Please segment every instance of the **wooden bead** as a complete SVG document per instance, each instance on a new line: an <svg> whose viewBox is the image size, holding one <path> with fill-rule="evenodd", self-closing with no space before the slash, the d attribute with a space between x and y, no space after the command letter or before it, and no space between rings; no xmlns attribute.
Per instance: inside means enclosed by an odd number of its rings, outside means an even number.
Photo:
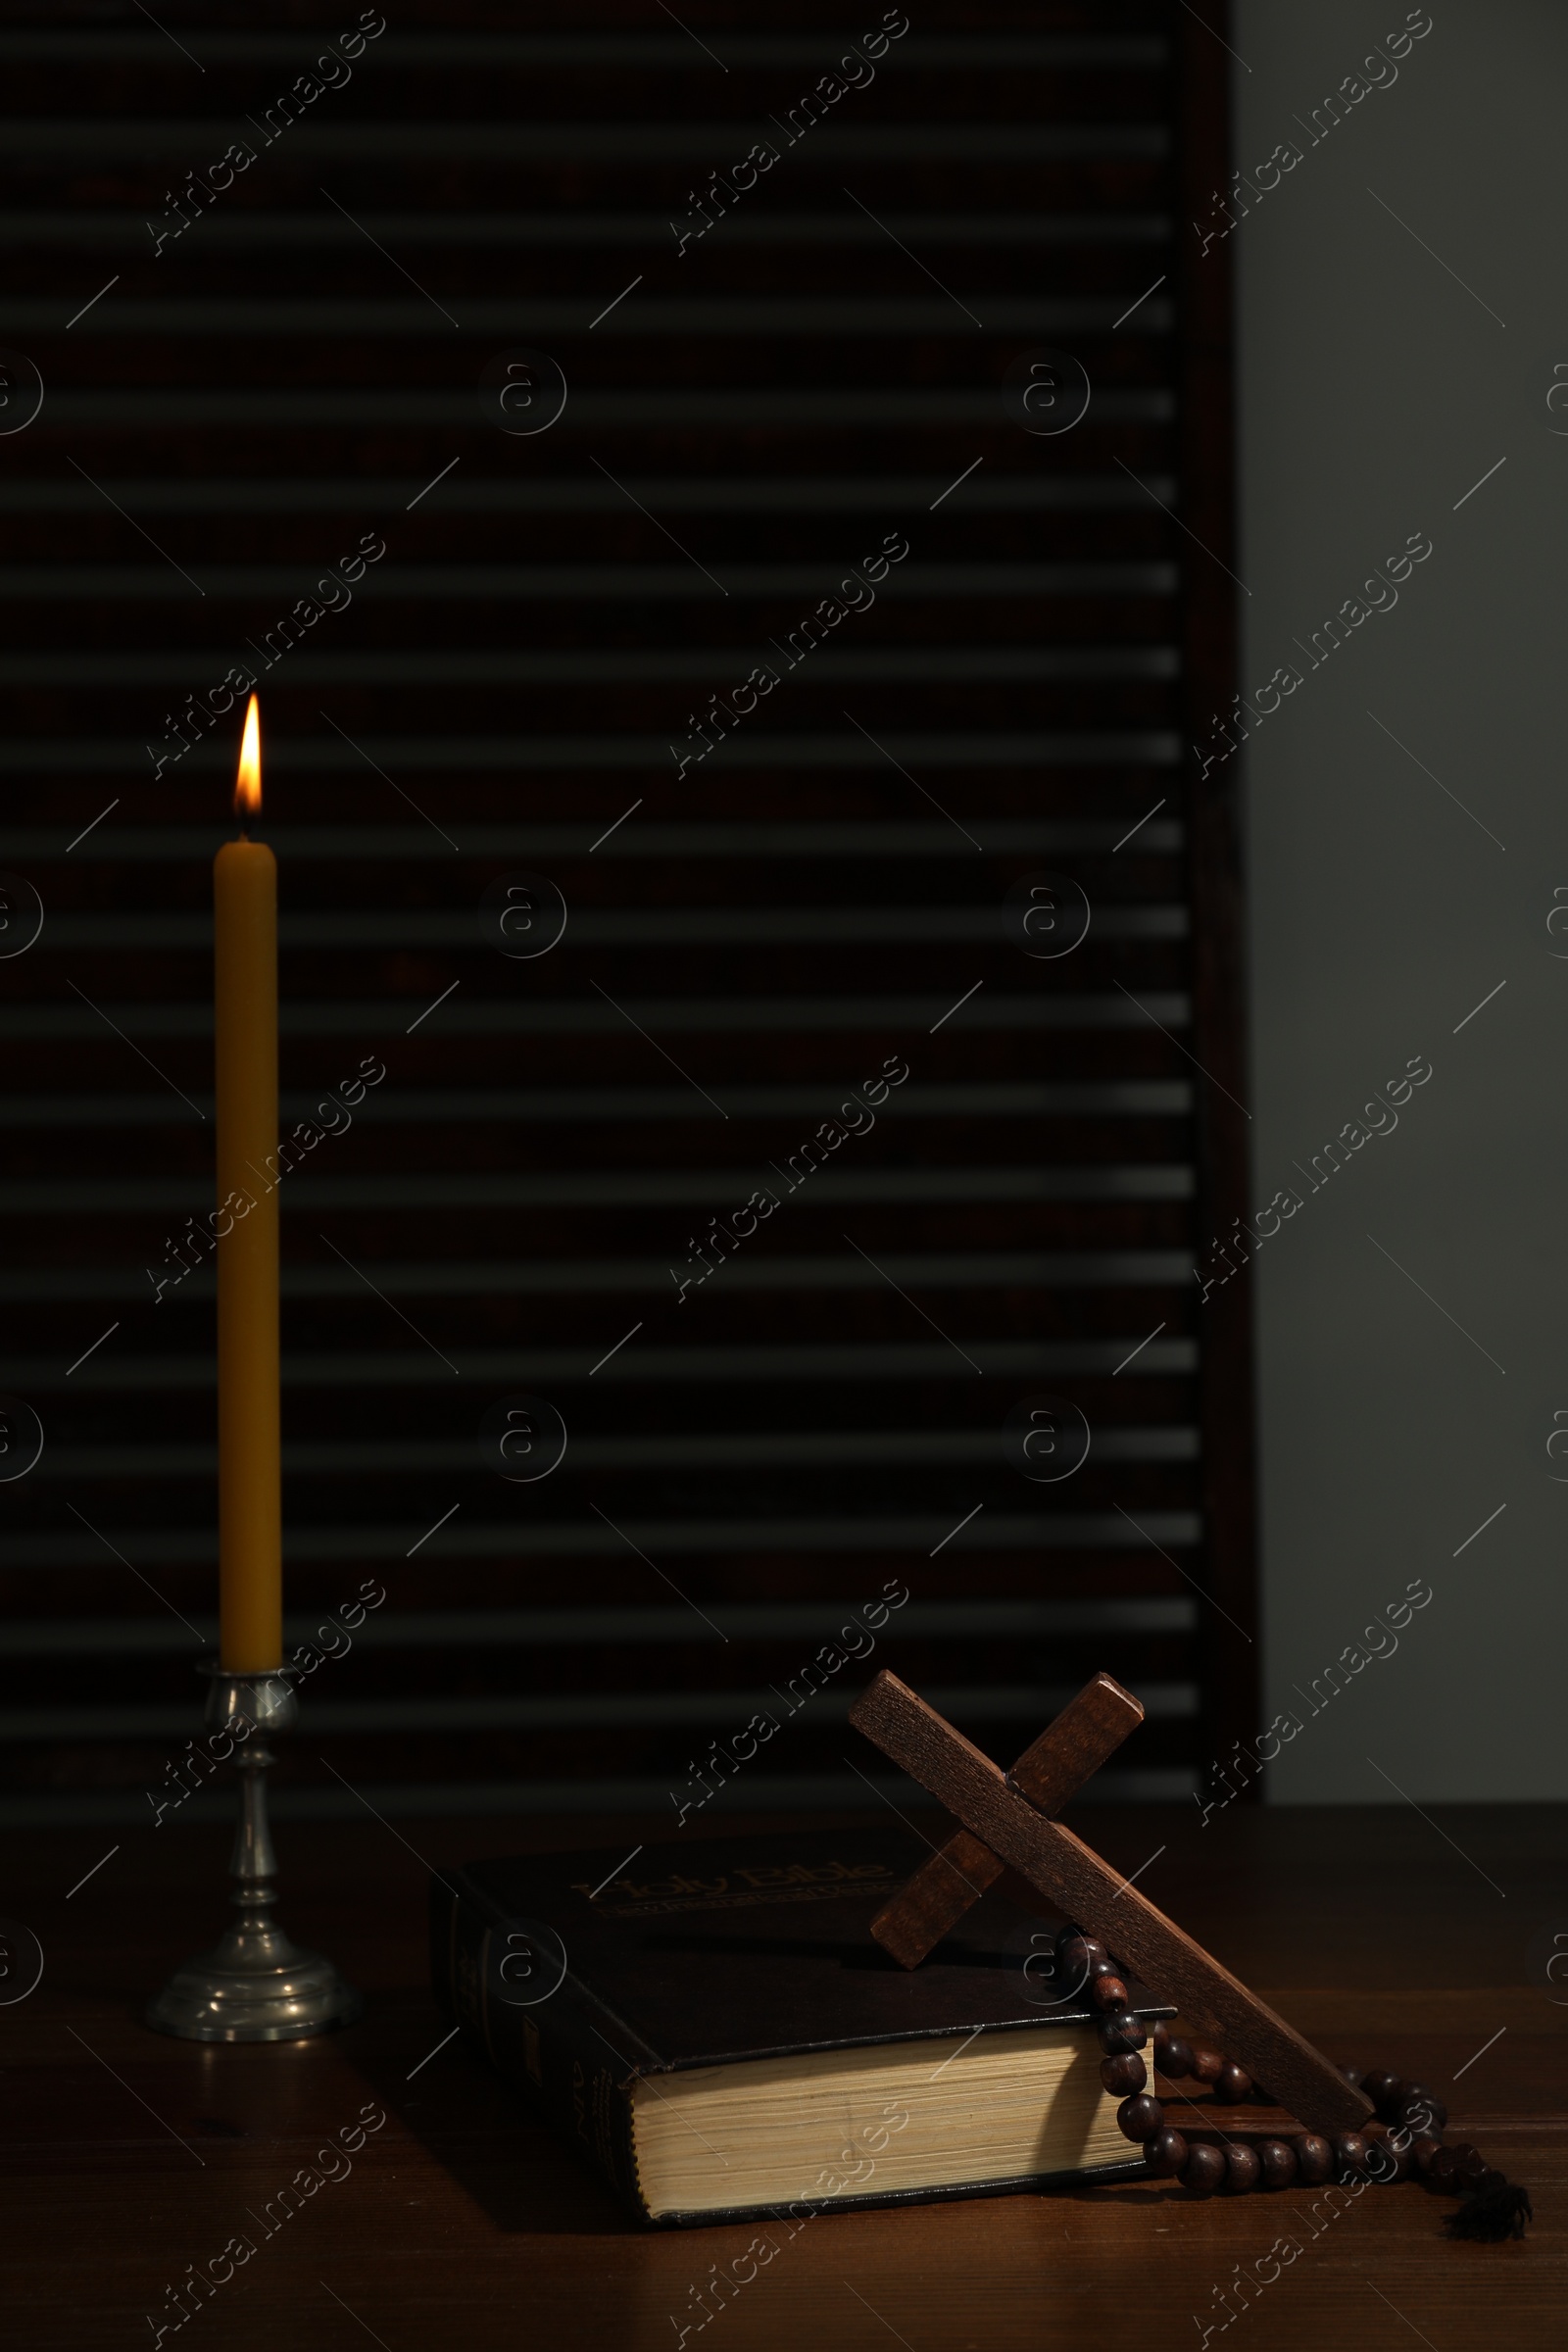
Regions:
<svg viewBox="0 0 1568 2352"><path fill-rule="evenodd" d="M1266 2138L1257 2143L1256 2150L1265 2186L1272 2189L1291 2186L1298 2177L1298 2160L1296 2150L1288 2141L1278 2138Z"/></svg>
<svg viewBox="0 0 1568 2352"><path fill-rule="evenodd" d="M1180 2173L1188 2158L1188 2144L1182 2133L1167 2125L1145 2143L1145 2156L1152 2173L1160 2177L1169 2177Z"/></svg>
<svg viewBox="0 0 1568 2352"><path fill-rule="evenodd" d="M1433 2135L1422 2133L1414 2137L1411 2143L1410 2152L1415 2172L1424 2179L1430 2174L1435 2160L1442 2152L1442 2142Z"/></svg>
<svg viewBox="0 0 1568 2352"><path fill-rule="evenodd" d="M1124 2099L1117 2110L1117 2124L1124 2136L1141 2144L1164 2128L1164 2111L1159 2101L1151 2094L1142 2092Z"/></svg>
<svg viewBox="0 0 1568 2352"><path fill-rule="evenodd" d="M1368 2141L1360 2132L1348 2132L1337 2136L1334 2142L1334 2154L1341 2177L1365 2178L1370 2170Z"/></svg>
<svg viewBox="0 0 1568 2352"><path fill-rule="evenodd" d="M1364 2070L1352 2065L1341 2066L1339 2071L1346 2082L1352 2086L1360 2086L1364 2078Z"/></svg>
<svg viewBox="0 0 1568 2352"><path fill-rule="evenodd" d="M1425 2174L1428 2182L1442 2193L1453 2193L1457 2173L1455 2153L1452 2149L1440 2145Z"/></svg>
<svg viewBox="0 0 1568 2352"><path fill-rule="evenodd" d="M1161 2020L1155 2022L1152 2028L1152 2038L1154 2063L1162 2068L1165 2055L1169 2049L1171 2038L1169 2027L1165 2021Z"/></svg>
<svg viewBox="0 0 1568 2352"><path fill-rule="evenodd" d="M1090 1998L1094 2007L1102 2011L1125 2010L1130 1998L1126 1982L1112 1973L1092 1979L1089 1987Z"/></svg>
<svg viewBox="0 0 1568 2352"><path fill-rule="evenodd" d="M1376 2069L1364 2076L1360 2087L1381 2114L1388 2110L1388 2120L1392 2120L1397 2109L1399 2095L1407 2088L1400 2077L1391 2069Z"/></svg>
<svg viewBox="0 0 1568 2352"><path fill-rule="evenodd" d="M1148 2075L1144 2059L1134 2051L1105 2057L1102 2060L1100 2070L1102 2083L1106 2092L1119 2099L1143 2090L1147 2086Z"/></svg>
<svg viewBox="0 0 1568 2352"><path fill-rule="evenodd" d="M1225 2151L1227 2166L1227 2189L1234 2194L1245 2194L1257 2186L1261 2176L1260 2158L1251 2146L1243 2142L1227 2143Z"/></svg>
<svg viewBox="0 0 1568 2352"><path fill-rule="evenodd" d="M1074 1935L1063 1944L1059 1957L1069 1982L1081 1984L1098 1976L1112 1973L1109 1955L1103 1943L1095 1938Z"/></svg>
<svg viewBox="0 0 1568 2352"><path fill-rule="evenodd" d="M1484 2172L1488 2169L1478 2150L1470 2143L1460 2143L1453 2149L1455 2177L1465 2186L1474 2185Z"/></svg>
<svg viewBox="0 0 1568 2352"><path fill-rule="evenodd" d="M1191 2074L1199 2081L1209 2085L1216 2082L1225 2066L1226 2062L1222 2054L1204 2045L1194 2045L1192 2052Z"/></svg>
<svg viewBox="0 0 1568 2352"><path fill-rule="evenodd" d="M1123 2051L1141 2050L1146 2044L1148 2036L1144 2023L1131 2008L1102 2016L1099 2027L1101 2045L1105 2054L1116 2054Z"/></svg>
<svg viewBox="0 0 1568 2352"><path fill-rule="evenodd" d="M1413 2169L1413 2153L1408 2137L1396 2140L1386 2126L1374 2124L1364 2127L1362 2135L1369 2143L1372 2178L1381 2183L1387 2184L1408 2179Z"/></svg>
<svg viewBox="0 0 1568 2352"><path fill-rule="evenodd" d="M1411 2132L1440 2133L1448 2121L1448 2111L1444 2103L1429 2093L1410 2095L1407 2087L1405 2096L1396 2112L1396 2120Z"/></svg>
<svg viewBox="0 0 1568 2352"><path fill-rule="evenodd" d="M1228 2169L1225 2157L1220 2149L1207 2142L1191 2142L1180 2175L1184 2184L1197 2195L1205 2196L1214 2193L1225 2180Z"/></svg>
<svg viewBox="0 0 1568 2352"><path fill-rule="evenodd" d="M1193 2070L1193 2050L1184 2038L1168 2034L1162 2054L1156 2038L1155 2047L1155 2064L1169 2080L1181 2080L1191 2075Z"/></svg>
<svg viewBox="0 0 1568 2352"><path fill-rule="evenodd" d="M1251 2078L1239 2064L1231 2060L1226 2060L1214 2082L1214 2096L1219 2102L1227 2104L1241 2104L1250 2097L1252 2089Z"/></svg>
<svg viewBox="0 0 1568 2352"><path fill-rule="evenodd" d="M1334 2169L1335 2151L1328 2139L1317 2133L1297 2135L1293 2143L1297 2158L1298 2179L1305 2184L1316 2185L1326 2181L1331 2178Z"/></svg>

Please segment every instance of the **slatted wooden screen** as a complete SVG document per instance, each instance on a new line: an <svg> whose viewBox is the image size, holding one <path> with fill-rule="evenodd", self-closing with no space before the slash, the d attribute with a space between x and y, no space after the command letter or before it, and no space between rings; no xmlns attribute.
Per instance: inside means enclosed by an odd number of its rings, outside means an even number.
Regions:
<svg viewBox="0 0 1568 2352"><path fill-rule="evenodd" d="M1104 1665L1144 1694L1151 1719L1102 1792L1183 1794L1223 1729L1252 1730L1246 1311L1197 1298L1194 1253L1242 1202L1232 812L1184 769L1184 741L1229 692L1224 292L1177 234L1222 168L1222 52L1175 0L1085 7L912 0L910 21L795 1L765 25L728 0L507 7L411 0L361 40L353 11L62 5L4 28L2 865L42 898L42 936L0 964L6 1089L4 1388L41 1416L42 1459L3 1487L6 1820L135 1822L196 1726L193 1661L216 1631L214 1334L210 1262L155 1296L212 1195L210 859L227 825L239 710L198 715L232 666L261 676L268 837L282 866L284 1120L295 1125L368 1061L386 1072L283 1186L286 1546L291 1642L372 1580L387 1597L306 1686L307 1731L281 1766L284 1811L650 1807L670 1823L690 1768L766 1708L782 1723L736 1795L824 1807L869 1801L845 1720L858 1663L787 1716L782 1697L853 1607L906 1587L875 1648L994 1753L1014 1753L1089 1671ZM1058 1485L1026 1481L1003 1450L1008 1413L1043 1392L1088 1416L1091 1457ZM564 1416L565 1460L533 1484L504 1480L480 1448L486 1414L520 1392ZM1058 961L1029 956L1007 926L1008 894L1050 872L1088 894L1090 935ZM1054 437L1024 430L1004 381L1046 348L1080 360L1093 389L1083 421ZM508 955L486 908L523 874L564 895L564 937L532 959ZM800 633L856 567L878 586L811 645ZM736 688L765 664L779 683L738 716ZM734 1213L766 1187L779 1205L739 1236ZM855 1120L808 1178L802 1147Z"/></svg>

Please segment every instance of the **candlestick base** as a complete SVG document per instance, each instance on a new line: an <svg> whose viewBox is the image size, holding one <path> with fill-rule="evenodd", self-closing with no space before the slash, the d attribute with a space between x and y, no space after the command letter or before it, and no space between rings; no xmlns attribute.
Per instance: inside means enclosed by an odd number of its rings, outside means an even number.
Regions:
<svg viewBox="0 0 1568 2352"><path fill-rule="evenodd" d="M299 1952L286 1936L275 1932L268 1958L239 1954L233 1932L219 1945L176 1970L146 2013L147 2025L172 2035L200 2041L260 2042L306 2038L355 2022L363 2013L363 1998L343 1982L333 1963L320 1955Z"/></svg>
<svg viewBox="0 0 1568 2352"><path fill-rule="evenodd" d="M266 1736L295 1728L299 1702L286 1667L265 1674L235 1675L209 1663L210 1685L205 1713L210 1733L228 1739L241 1778L241 1809L230 1864L238 1915L218 1944L177 1969L145 2013L147 2025L167 2034L199 2041L261 2042L305 2038L353 2023L363 2014L363 1998L343 1981L330 1959L300 1950L272 1919L276 1869L266 1810L266 1771L273 1759Z"/></svg>

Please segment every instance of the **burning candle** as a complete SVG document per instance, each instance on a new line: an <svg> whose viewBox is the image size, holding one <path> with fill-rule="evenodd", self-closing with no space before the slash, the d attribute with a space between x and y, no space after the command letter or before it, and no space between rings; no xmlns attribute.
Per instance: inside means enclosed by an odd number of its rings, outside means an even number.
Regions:
<svg viewBox="0 0 1568 2352"><path fill-rule="evenodd" d="M243 823L261 812L260 712L253 693L247 710L234 798L241 835L219 850L214 866L218 1245L219 1451L220 1666L230 1673L266 1672L281 1664L281 1547L277 1156L278 1125L276 928L276 862L270 847L248 840Z"/></svg>

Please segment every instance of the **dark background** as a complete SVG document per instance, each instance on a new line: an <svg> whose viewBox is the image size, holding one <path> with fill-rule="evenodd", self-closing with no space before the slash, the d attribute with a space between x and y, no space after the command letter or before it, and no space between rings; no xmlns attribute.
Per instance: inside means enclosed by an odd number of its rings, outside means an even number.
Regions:
<svg viewBox="0 0 1568 2352"><path fill-rule="evenodd" d="M238 710L155 777L168 727L368 532L386 555L262 680L267 837L279 855L284 1122L372 1055L387 1078L282 1191L286 1596L291 1642L374 1578L389 1597L307 1686L305 1730L278 1766L283 1812L650 1808L673 1827L672 1791L890 1578L910 1592L874 1653L1004 1758L1097 1667L1136 1689L1150 1716L1100 1792L1183 1797L1255 1718L1250 1400L1241 1284L1199 1306L1194 1258L1243 1206L1236 854L1228 788L1183 757L1231 696L1229 342L1224 259L1197 273L1175 229L1223 178L1223 52L1180 7L921 7L876 67L682 254L670 228L881 15L775 14L640 4L564 10L406 7L270 145L249 132L356 13L55 8L0 31L9 94L0 342L42 371L41 413L0 441L4 865L42 896L42 938L0 967L7 1140L4 1387L42 1417L43 1458L1 1492L6 1821L139 1821L196 1725L193 1663L217 1631L212 1274L151 1298L170 1242L212 1202L210 858L227 830ZM910 1071L880 1115L683 1304L670 1271L890 1055ZM712 757L678 778L670 746L892 532L909 556ZM847 1668L747 1770L751 1806L862 1804L872 1759L843 1725L863 1665ZM515 1391L553 1402L570 1433L564 1466L539 1484L506 1484L480 1458L480 1419ZM1047 1392L1088 1416L1090 1460L1059 1486L1027 1483L1003 1456L1006 1414ZM1025 956L1003 927L1008 888L1050 872L1089 894L1090 936L1059 962ZM481 934L480 894L519 872L553 881L570 910L561 945L514 961ZM1027 432L1003 398L1007 368L1049 349L1088 369L1088 414L1056 437ZM565 412L547 432L508 433L479 378L520 347L564 370ZM257 161L155 256L174 197L243 136Z"/></svg>

